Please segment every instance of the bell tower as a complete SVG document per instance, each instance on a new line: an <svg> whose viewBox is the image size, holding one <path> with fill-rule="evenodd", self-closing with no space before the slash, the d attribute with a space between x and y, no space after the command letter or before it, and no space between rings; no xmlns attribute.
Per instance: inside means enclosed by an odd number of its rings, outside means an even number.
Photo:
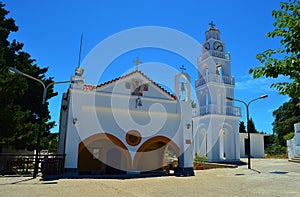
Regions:
<svg viewBox="0 0 300 197"><path fill-rule="evenodd" d="M220 76L230 76L231 74L230 63L230 53L226 52L226 45L225 41L220 40L220 31L216 28L212 21L211 23L208 23L212 26L205 32L206 41L203 43L202 54L203 55L198 58L198 62L199 78L206 76L209 74L216 74ZM211 60L215 62L215 65L212 65L208 66L208 64L207 60ZM231 79L234 80L234 78Z"/></svg>
<svg viewBox="0 0 300 197"><path fill-rule="evenodd" d="M230 54L226 50L226 45L225 41L221 40L220 33L213 22L209 23L210 27L205 33L205 41L203 44L202 55L198 57L198 78L195 85L196 89L198 109L193 118L194 124L197 130L194 138L195 145L194 152L200 154L207 155L209 161L221 161L226 160L228 161L239 160L239 138L238 123L240 116L240 108L234 106L232 101L227 101L226 97L234 98L234 92L235 80L231 75Z"/></svg>

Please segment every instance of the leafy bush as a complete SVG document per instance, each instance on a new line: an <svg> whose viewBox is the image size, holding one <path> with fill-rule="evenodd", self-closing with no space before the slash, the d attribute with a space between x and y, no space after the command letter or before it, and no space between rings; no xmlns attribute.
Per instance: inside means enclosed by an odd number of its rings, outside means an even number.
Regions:
<svg viewBox="0 0 300 197"><path fill-rule="evenodd" d="M199 164L206 162L207 161L207 157L203 155L195 153L194 162L197 163L201 163Z"/></svg>
<svg viewBox="0 0 300 197"><path fill-rule="evenodd" d="M285 158L287 157L286 152L286 147L284 146L279 145L275 144L274 144L270 146L265 149L266 157L269 158Z"/></svg>

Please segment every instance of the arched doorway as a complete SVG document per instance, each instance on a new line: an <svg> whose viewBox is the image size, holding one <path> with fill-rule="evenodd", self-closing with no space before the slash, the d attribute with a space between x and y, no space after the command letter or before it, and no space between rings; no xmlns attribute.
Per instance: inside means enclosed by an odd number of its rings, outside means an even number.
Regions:
<svg viewBox="0 0 300 197"><path fill-rule="evenodd" d="M116 137L110 134L104 133L100 133L89 137L84 140L79 144L78 157L78 174L117 174L126 173L127 170L131 169L131 158L128 150L126 146Z"/></svg>
<svg viewBox="0 0 300 197"><path fill-rule="evenodd" d="M156 136L144 142L138 150L135 156L134 161L134 169L135 169L141 172L162 172L163 170L164 165L166 165L166 157L167 159L166 154L170 154L170 152L173 158L175 154L175 157L178 158L179 156L179 149L177 145L172 141L168 138L163 136Z"/></svg>

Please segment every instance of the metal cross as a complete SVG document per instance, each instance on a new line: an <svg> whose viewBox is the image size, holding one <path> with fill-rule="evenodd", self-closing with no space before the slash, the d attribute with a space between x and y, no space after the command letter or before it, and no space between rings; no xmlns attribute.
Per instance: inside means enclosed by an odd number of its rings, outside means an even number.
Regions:
<svg viewBox="0 0 300 197"><path fill-rule="evenodd" d="M183 70L186 70L185 66L183 65L182 64L180 68L182 73L185 71Z"/></svg>
<svg viewBox="0 0 300 197"><path fill-rule="evenodd" d="M136 66L136 71L138 71L138 65L143 63L141 62L139 62L139 58L137 56L136 59L132 61Z"/></svg>
<svg viewBox="0 0 300 197"><path fill-rule="evenodd" d="M215 23L214 25L213 21L212 21L208 24L212 27L210 28L214 28L215 27Z"/></svg>

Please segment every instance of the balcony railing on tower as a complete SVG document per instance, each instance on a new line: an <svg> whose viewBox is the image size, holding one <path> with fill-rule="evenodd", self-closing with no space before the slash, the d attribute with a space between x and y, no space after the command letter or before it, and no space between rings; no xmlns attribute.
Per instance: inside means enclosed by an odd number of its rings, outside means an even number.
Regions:
<svg viewBox="0 0 300 197"><path fill-rule="evenodd" d="M209 74L205 76L204 76L196 81L196 87L198 87L205 84L210 82L221 83L229 85L233 85L235 84L235 80L234 77L232 77L221 75L213 74Z"/></svg>
<svg viewBox="0 0 300 197"><path fill-rule="evenodd" d="M224 115L233 116L241 116L241 111L240 107L231 106L221 105L210 104L205 106L200 106L200 107L194 110L193 115L194 117L199 116L214 114Z"/></svg>

